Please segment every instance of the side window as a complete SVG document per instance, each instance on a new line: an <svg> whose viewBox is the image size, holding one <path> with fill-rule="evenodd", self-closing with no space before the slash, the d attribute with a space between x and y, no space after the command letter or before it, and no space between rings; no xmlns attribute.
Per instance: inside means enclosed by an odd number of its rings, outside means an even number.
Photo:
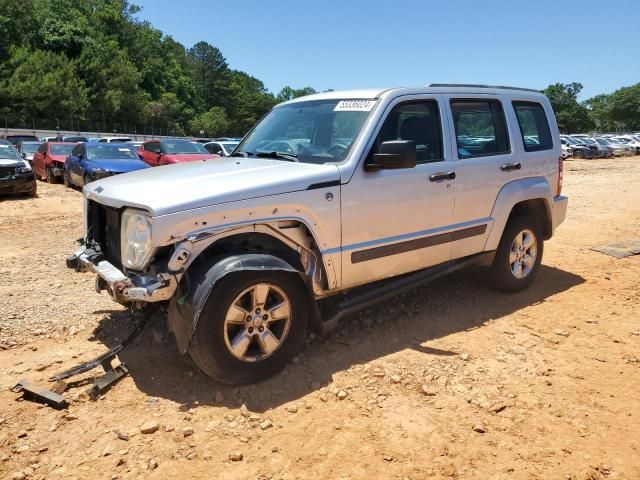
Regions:
<svg viewBox="0 0 640 480"><path fill-rule="evenodd" d="M379 133L371 153L377 152L381 143L393 140L411 140L416 143L417 163L437 162L443 160L442 131L438 105L435 100L402 103L395 107L387 117Z"/></svg>
<svg viewBox="0 0 640 480"><path fill-rule="evenodd" d="M153 147L153 143L145 143L143 148L145 151L152 152L154 151Z"/></svg>
<svg viewBox="0 0 640 480"><path fill-rule="evenodd" d="M83 147L81 144L77 144L72 150L71 155L77 157L81 155L82 153Z"/></svg>
<svg viewBox="0 0 640 480"><path fill-rule="evenodd" d="M212 148L212 153L220 155L224 154L223 153L221 146L218 144L214 144Z"/></svg>
<svg viewBox="0 0 640 480"><path fill-rule="evenodd" d="M523 141L525 151L530 152L536 151L549 150L553 148L553 144L549 124L542 104L536 102L514 101L513 105L518 121Z"/></svg>
<svg viewBox="0 0 640 480"><path fill-rule="evenodd" d="M504 154L510 152L508 133L503 109L501 104L498 100L470 99L452 99L451 106L457 142L458 158L469 158Z"/></svg>

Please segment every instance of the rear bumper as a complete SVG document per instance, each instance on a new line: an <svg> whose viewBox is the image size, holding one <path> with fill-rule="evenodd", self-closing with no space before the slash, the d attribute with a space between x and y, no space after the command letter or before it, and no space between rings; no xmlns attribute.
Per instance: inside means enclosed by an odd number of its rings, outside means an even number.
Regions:
<svg viewBox="0 0 640 480"><path fill-rule="evenodd" d="M81 272L90 271L97 274L96 283L96 290L99 294L102 290L106 290L114 301L123 304L131 302L155 302L166 301L172 297L177 287L175 277L168 274L146 275L131 273L127 275L107 261L102 259L102 255L90 248L82 245L72 256L67 258L67 267Z"/></svg>
<svg viewBox="0 0 640 480"><path fill-rule="evenodd" d="M558 196L553 197L552 208L552 215L553 231L565 220L568 204L568 197L560 195L556 195Z"/></svg>
<svg viewBox="0 0 640 480"><path fill-rule="evenodd" d="M0 179L0 193L6 194L17 193L29 193L36 189L35 178L33 172L25 174L18 174L7 178L7 177Z"/></svg>

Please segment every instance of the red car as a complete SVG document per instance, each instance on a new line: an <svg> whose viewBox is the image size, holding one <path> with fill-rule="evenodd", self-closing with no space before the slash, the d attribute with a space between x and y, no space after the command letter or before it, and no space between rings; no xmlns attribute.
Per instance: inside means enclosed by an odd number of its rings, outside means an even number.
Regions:
<svg viewBox="0 0 640 480"><path fill-rule="evenodd" d="M76 143L70 142L44 142L38 149L34 155L32 162L32 167L35 171L35 175L41 179L46 179L48 183L58 183L63 177L65 159L71 152Z"/></svg>
<svg viewBox="0 0 640 480"><path fill-rule="evenodd" d="M201 144L193 142L187 139L167 139L163 140L152 140L144 143L138 152L141 158L148 164L152 166L157 166L192 161L219 158L219 155L212 154L205 149Z"/></svg>

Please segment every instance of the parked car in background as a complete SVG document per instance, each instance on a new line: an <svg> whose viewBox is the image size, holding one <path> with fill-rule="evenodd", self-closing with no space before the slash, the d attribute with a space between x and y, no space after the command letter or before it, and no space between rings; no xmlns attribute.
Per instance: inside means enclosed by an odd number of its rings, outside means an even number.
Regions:
<svg viewBox="0 0 640 480"><path fill-rule="evenodd" d="M630 147L632 154L640 154L640 140L631 136L617 136L612 139Z"/></svg>
<svg viewBox="0 0 640 480"><path fill-rule="evenodd" d="M165 140L153 140L145 142L142 147L138 152L143 160L151 166L156 166L200 160L214 159L220 156L212 154L200 144L187 139L167 139Z"/></svg>
<svg viewBox="0 0 640 480"><path fill-rule="evenodd" d="M23 159L10 141L4 140L0 140L0 194L9 194L20 193L35 196L37 191L37 187L33 170L27 161Z"/></svg>
<svg viewBox="0 0 640 480"><path fill-rule="evenodd" d="M573 150L570 146L568 141L562 138L561 139L561 145L562 155L563 159L574 156L573 155Z"/></svg>
<svg viewBox="0 0 640 480"><path fill-rule="evenodd" d="M0 138L9 141L14 147L18 148L20 143L24 141L39 141L38 137L33 135L13 134L0 134Z"/></svg>
<svg viewBox="0 0 640 480"><path fill-rule="evenodd" d="M65 185L69 187L74 186L81 187L93 181L114 175L142 169L149 167L139 158L135 149L126 143L119 144L115 143L96 143L82 142L75 145L64 163L64 172L63 176Z"/></svg>
<svg viewBox="0 0 640 480"><path fill-rule="evenodd" d="M32 166L37 177L44 180L45 178L48 183L56 183L62 179L63 169L65 160L71 151L75 143L50 142L43 142L34 155L32 162Z"/></svg>
<svg viewBox="0 0 640 480"><path fill-rule="evenodd" d="M598 144L607 146L611 148L614 156L622 156L631 154L631 148L614 141L610 138L600 137L592 137Z"/></svg>
<svg viewBox="0 0 640 480"><path fill-rule="evenodd" d="M46 137L41 137L40 140L42 142L50 142L57 141L55 140L59 137L51 136L44 136Z"/></svg>
<svg viewBox="0 0 640 480"><path fill-rule="evenodd" d="M609 158L613 156L614 152L613 148L604 140L600 142L596 141L595 138L587 137L578 137L586 143L591 146L596 146L596 156L599 158Z"/></svg>
<svg viewBox="0 0 640 480"><path fill-rule="evenodd" d="M205 149L211 153L221 156L229 156L239 143L238 141L215 141L204 144Z"/></svg>
<svg viewBox="0 0 640 480"><path fill-rule="evenodd" d="M112 137L103 137L98 139L99 144L100 143L123 143L130 142L131 138L123 136L119 137L118 136L114 136Z"/></svg>
<svg viewBox="0 0 640 480"><path fill-rule="evenodd" d="M211 142L212 140L208 138L193 138L190 140L196 143L205 144Z"/></svg>
<svg viewBox="0 0 640 480"><path fill-rule="evenodd" d="M597 157L597 146L593 146L588 144L582 139L567 135L560 137L569 143L568 144L572 150L572 154L574 158L582 158L589 159Z"/></svg>
<svg viewBox="0 0 640 480"><path fill-rule="evenodd" d="M19 152L21 155L21 157L31 163L35 154L37 150L42 144L42 142L32 141L24 141L20 143Z"/></svg>
<svg viewBox="0 0 640 480"><path fill-rule="evenodd" d="M219 137L214 139L211 141L218 142L223 142L225 141L236 142L240 143L239 142L243 139L239 137Z"/></svg>
<svg viewBox="0 0 640 480"><path fill-rule="evenodd" d="M137 150L139 150L142 146L144 142L140 141L132 141L127 143Z"/></svg>

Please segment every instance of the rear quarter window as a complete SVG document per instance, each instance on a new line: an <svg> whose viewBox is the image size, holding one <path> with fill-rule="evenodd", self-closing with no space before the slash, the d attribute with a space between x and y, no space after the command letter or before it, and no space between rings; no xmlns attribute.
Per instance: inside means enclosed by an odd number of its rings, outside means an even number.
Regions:
<svg viewBox="0 0 640 480"><path fill-rule="evenodd" d="M512 102L517 118L525 151L530 152L549 150L553 148L553 142L547 116L542 104L536 102L518 101Z"/></svg>

